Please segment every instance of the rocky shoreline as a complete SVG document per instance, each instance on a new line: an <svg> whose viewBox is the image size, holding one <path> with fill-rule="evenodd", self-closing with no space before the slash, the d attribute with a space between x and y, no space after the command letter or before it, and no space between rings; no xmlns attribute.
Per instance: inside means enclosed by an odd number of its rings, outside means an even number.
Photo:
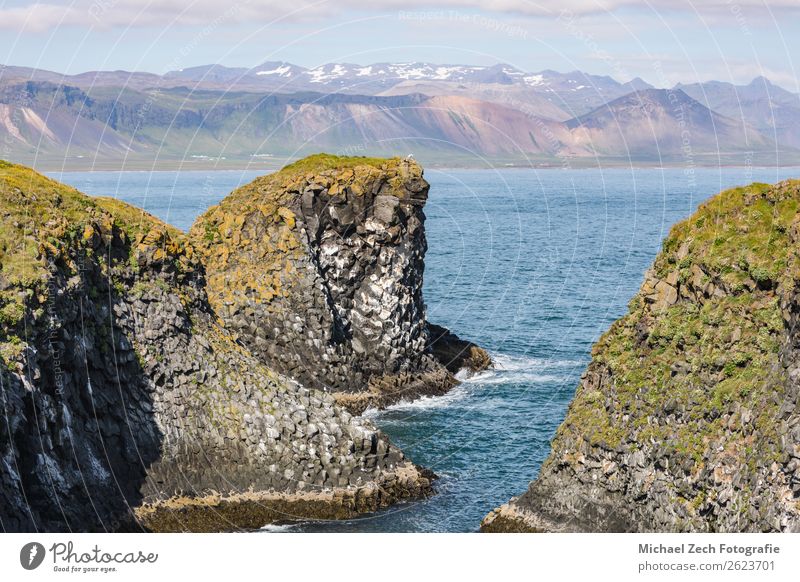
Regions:
<svg viewBox="0 0 800 582"><path fill-rule="evenodd" d="M368 402L378 406L420 393L434 393L457 382L431 352L420 289L424 250L422 199L409 198L427 190L418 165L406 162L325 157L308 160L267 180L304 180L306 175L353 176L365 171L381 193L388 187L400 195L387 225L405 221L398 232L369 241L381 251L364 262L364 276L344 294L335 291L337 281L351 281L345 271L336 272L337 252L330 253L323 269L314 246L304 239L311 209L298 220L279 202L296 191L270 190L255 207L247 189L237 208L236 193L222 205L228 213L215 234L201 221L188 237L142 211L115 200L89 197L20 166L0 162L0 196L3 210L0 238L0 369L4 414L0 416L0 491L7 502L0 509L0 525L4 531L203 531L253 528L288 519L340 519L432 493L433 474L415 466L372 424L335 403L340 393L356 396L383 382L394 382L393 398ZM356 325L357 316L375 315L360 305L364 282L404 297L376 329ZM371 359L356 348L359 341L382 356ZM311 373L318 364L323 384L313 382ZM340 214L359 201L346 198ZM373 205L354 212L360 219ZM330 213L328 205L313 212ZM425 384L430 372L437 382Z"/></svg>
<svg viewBox="0 0 800 582"><path fill-rule="evenodd" d="M146 501L134 511L138 522L152 532L212 532L239 529L255 530L270 524L281 524L312 520L342 520L373 512L406 500L417 500L432 495L435 475L410 463L405 463L390 471L385 471L375 480L362 485L285 493L272 490L237 493L229 495L210 494L204 497L177 497L151 502Z"/></svg>

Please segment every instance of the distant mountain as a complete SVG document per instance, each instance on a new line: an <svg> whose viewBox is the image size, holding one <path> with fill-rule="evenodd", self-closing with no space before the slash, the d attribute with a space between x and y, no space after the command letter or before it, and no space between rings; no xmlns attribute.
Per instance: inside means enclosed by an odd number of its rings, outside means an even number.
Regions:
<svg viewBox="0 0 800 582"><path fill-rule="evenodd" d="M70 156L70 151L80 154L93 154L101 151L104 156L122 156L130 150L131 139L115 131L108 123L113 121L115 110L113 103L96 103L79 88L62 86L50 83L29 81L22 84L0 87L0 134L5 140L5 145L17 153L32 154L47 152L61 152Z"/></svg>
<svg viewBox="0 0 800 582"><path fill-rule="evenodd" d="M501 84L489 83L473 84L445 81L403 81L377 94L383 96L392 96L414 94L422 94L430 96L455 96L484 101L512 108L532 116L559 121L564 121L574 116L555 104L551 96L521 84Z"/></svg>
<svg viewBox="0 0 800 582"><path fill-rule="evenodd" d="M548 70L536 73L525 72L504 63L489 66L443 65L418 62L410 63L379 63L368 65L329 63L309 69L281 61L269 61L252 68L205 65L168 72L162 76L147 73L109 72L89 72L78 75L64 75L47 71L16 67L0 67L0 83L29 80L64 84L83 88L121 86L139 90L176 88L182 86L188 88L233 91L262 91L280 93L292 93L304 91L335 92L368 95L397 95L423 92L430 95L457 94L508 104L507 94L536 102L536 106L548 102L541 114L561 121L583 114L610 100L635 90L651 87L639 78L627 83L620 83L610 77L587 74L579 71L564 73Z"/></svg>
<svg viewBox="0 0 800 582"><path fill-rule="evenodd" d="M604 156L627 159L685 159L688 153L699 156L747 152L776 154L776 136L780 150L796 160L800 152L791 147L797 131L793 94L763 82L769 97L757 86L733 90L749 115L729 116L731 88L719 83L686 89L717 104L711 109L680 89L657 90L638 78L622 84L609 77L551 71L529 74L506 65L484 66L431 65L424 63L360 65L334 64L308 69L283 62L267 62L251 69L213 65L189 68L159 76L146 73L92 72L71 76L19 67L0 68L0 135L8 155L26 160L38 155L101 157L112 160L130 156L169 158L292 156L320 150L373 154L425 152L471 157L480 156L508 159ZM757 115L762 99L769 110L779 122L775 128Z"/></svg>
<svg viewBox="0 0 800 582"><path fill-rule="evenodd" d="M304 93L266 96L248 92L226 93L175 88L156 92L97 88L90 91L47 83L29 82L0 90L0 134L19 151L55 153L68 150L75 154L157 153L167 156L246 156L262 153L285 155L308 151L353 149L388 150L399 147L404 151L414 145L417 151L471 152L480 155L554 154L563 147L569 147L569 132L562 123L537 117L497 104L455 96L428 97L418 94L385 97L342 94Z"/></svg>
<svg viewBox="0 0 800 582"><path fill-rule="evenodd" d="M752 126L781 143L796 148L800 148L800 95L788 91L773 84L765 77L758 77L747 85L739 86L728 83L715 81L688 85L678 85L678 87L692 97L717 112Z"/></svg>
<svg viewBox="0 0 800 582"><path fill-rule="evenodd" d="M38 69L0 65L0 86L13 84L28 81L53 83L85 88L92 87L126 87L135 88L158 87L162 82L162 77L156 74L124 71L99 71L87 72L75 75L69 75Z"/></svg>
<svg viewBox="0 0 800 582"><path fill-rule="evenodd" d="M283 62L267 62L251 69L238 69L213 65L166 73L165 78L180 78L200 82L223 80L241 83L259 82L271 86L276 79L290 85L295 89L317 87L351 89L358 87L361 92L366 92L368 86L374 90L378 87L386 88L407 80L424 81L442 81L478 83L497 83L510 84L526 74L507 65L482 66L436 65L425 63L378 63L367 66L347 63L329 63L309 69Z"/></svg>
<svg viewBox="0 0 800 582"><path fill-rule="evenodd" d="M629 155L634 158L667 156L671 157L678 153L688 158L693 155L715 153L725 154L740 151L762 151L775 147L772 141L752 127L714 112L679 89L644 89L616 99L589 113L567 122L578 144L589 148L602 155Z"/></svg>
<svg viewBox="0 0 800 582"><path fill-rule="evenodd" d="M525 84L547 97L550 102L569 113L571 117L576 117L588 112L611 100L636 90L651 88L650 85L638 78L628 83L620 83L610 77L587 74L580 71L575 71L568 73L561 73L550 70L546 70L539 73L526 75L522 80Z"/></svg>

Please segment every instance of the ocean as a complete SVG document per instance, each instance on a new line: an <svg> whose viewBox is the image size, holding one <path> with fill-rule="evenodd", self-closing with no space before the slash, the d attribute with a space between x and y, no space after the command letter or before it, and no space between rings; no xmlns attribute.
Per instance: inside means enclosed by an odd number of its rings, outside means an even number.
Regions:
<svg viewBox="0 0 800 582"><path fill-rule="evenodd" d="M267 529L271 531L381 532L475 532L484 514L525 490L549 452L549 443L564 414L589 356L592 343L624 312L672 224L690 215L699 204L722 189L755 181L772 182L800 175L800 168L568 169L431 170L425 174L432 187L425 211L428 242L424 289L429 321L445 326L491 351L496 368L468 379L445 396L396 405L385 411L366 413L415 461L439 474L436 496L350 521L300 524ZM137 206L186 231L198 215L236 187L256 177L257 172L223 171L189 172L68 172L48 174L89 194L116 197Z"/></svg>

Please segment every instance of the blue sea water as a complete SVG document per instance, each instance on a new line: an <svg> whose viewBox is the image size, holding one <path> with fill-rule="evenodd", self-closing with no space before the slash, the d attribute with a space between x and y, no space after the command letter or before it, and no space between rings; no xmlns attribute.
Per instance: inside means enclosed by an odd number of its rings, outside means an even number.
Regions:
<svg viewBox="0 0 800 582"><path fill-rule="evenodd" d="M680 169L533 170L527 169L427 171L432 190L426 207L428 244L424 289L429 319L489 349L496 363L495 369L470 378L445 396L401 404L379 413L367 413L416 462L432 469L440 476L435 497L350 521L300 524L278 529L293 531L461 532L475 531L485 513L525 490L549 452L549 442L564 414L590 353L591 344L624 312L672 224L691 214L700 202L724 188L756 181L771 182L800 175L800 168L724 168L687 171ZM218 171L210 173L192 172L130 172L60 173L51 175L90 194L116 197L141 207L185 231L202 211L257 174L253 172Z"/></svg>

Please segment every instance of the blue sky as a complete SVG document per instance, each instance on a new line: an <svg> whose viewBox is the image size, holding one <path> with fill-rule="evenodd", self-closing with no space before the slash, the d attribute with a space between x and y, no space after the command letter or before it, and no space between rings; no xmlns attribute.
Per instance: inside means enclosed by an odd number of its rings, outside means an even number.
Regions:
<svg viewBox="0 0 800 582"><path fill-rule="evenodd" d="M358 63L422 61L453 64L492 64L503 61L526 71L579 69L592 73L610 75L622 81L638 76L658 86L715 79L743 84L762 74L788 89L800 92L795 55L800 55L800 0L647 0L561 0L557 2L518 0L390 0L376 1L198 0L190 1L92 0L40 3L0 0L0 63L75 73L100 69L120 69L158 72L209 63L251 67L267 60L283 60L310 67L333 61Z"/></svg>

